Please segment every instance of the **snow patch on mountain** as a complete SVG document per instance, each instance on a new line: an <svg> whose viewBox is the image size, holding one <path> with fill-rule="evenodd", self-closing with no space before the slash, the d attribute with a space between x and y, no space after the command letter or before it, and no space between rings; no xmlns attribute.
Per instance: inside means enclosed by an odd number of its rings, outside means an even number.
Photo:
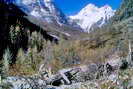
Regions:
<svg viewBox="0 0 133 89"><path fill-rule="evenodd" d="M81 28L85 31L83 32L88 32L88 34L91 30L90 29L95 25L97 25L97 27L101 27L102 26L113 16L114 16L115 12L116 11L112 9L109 5L104 5L106 6L100 7L100 8L96 6L93 4L88 4L87 6L80 11L77 15L71 16L70 17L73 21L79 23L77 24L81 26Z"/></svg>

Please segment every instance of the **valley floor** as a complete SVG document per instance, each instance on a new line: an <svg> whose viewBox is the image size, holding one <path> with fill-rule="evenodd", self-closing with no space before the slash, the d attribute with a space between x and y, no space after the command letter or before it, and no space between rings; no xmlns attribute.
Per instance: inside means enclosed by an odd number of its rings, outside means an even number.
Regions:
<svg viewBox="0 0 133 89"><path fill-rule="evenodd" d="M54 75L51 75L49 78L43 77L37 74L37 75L32 76L28 77L16 76L12 77L8 77L3 80L1 85L0 88L1 89L133 89L133 67L131 66L129 66L131 64L127 61L123 61L119 60L120 61L116 61L116 65L113 65L106 63L102 65L105 66L102 70L99 67L99 65L91 64L90 65L86 67L84 66L78 67L79 68L81 68L81 70L77 70L77 68L77 67L68 69L66 69L60 70L60 72ZM97 65L98 69L94 70L96 67ZM128 65L127 67L126 63L128 63ZM72 75L71 79L70 76L70 75ZM71 83L68 82L69 80ZM109 64L110 66L110 67L108 66ZM86 68L88 69L85 69ZM111 69L112 68L114 69ZM68 78L68 81L67 80Z"/></svg>

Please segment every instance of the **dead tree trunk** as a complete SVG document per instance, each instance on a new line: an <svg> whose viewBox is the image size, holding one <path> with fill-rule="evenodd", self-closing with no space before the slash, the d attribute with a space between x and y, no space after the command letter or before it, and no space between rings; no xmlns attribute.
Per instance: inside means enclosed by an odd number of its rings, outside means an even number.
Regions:
<svg viewBox="0 0 133 89"><path fill-rule="evenodd" d="M133 65L133 56L132 47L132 43L130 39L129 41L129 57L128 61L129 59L129 64Z"/></svg>

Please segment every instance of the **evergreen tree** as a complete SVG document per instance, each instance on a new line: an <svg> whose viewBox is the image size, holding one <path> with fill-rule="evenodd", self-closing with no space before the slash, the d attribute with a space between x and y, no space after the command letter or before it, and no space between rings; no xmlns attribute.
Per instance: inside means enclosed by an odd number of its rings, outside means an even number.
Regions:
<svg viewBox="0 0 133 89"><path fill-rule="evenodd" d="M3 60L0 64L0 89L9 89L13 86L8 83L6 83L2 80L5 80L8 75L9 68L9 64L11 60L12 56L9 49L6 49L4 55L3 56Z"/></svg>

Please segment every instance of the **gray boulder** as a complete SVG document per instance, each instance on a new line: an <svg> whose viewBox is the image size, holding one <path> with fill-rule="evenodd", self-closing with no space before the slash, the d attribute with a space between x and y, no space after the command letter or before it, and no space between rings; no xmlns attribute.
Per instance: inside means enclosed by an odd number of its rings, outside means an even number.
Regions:
<svg viewBox="0 0 133 89"><path fill-rule="evenodd" d="M5 84L10 84L11 85L11 89L46 89L46 84L44 80L40 78L30 77L8 77L2 82Z"/></svg>

